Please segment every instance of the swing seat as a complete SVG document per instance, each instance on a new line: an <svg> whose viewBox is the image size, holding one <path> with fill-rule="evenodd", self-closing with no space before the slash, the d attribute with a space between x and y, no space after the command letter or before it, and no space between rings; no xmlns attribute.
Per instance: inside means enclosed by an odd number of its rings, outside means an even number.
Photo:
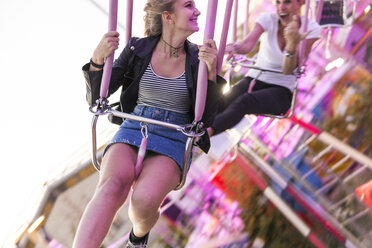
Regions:
<svg viewBox="0 0 372 248"><path fill-rule="evenodd" d="M262 68L255 65L255 60L244 56L239 55L234 57L228 62L228 65L230 65L230 74L229 79L231 82L231 74L234 69L236 66L240 66L245 68L258 70L260 71L259 73L254 80L255 80L260 76L262 72L266 71L267 72L282 73L282 71L268 68ZM306 68L302 67L301 68L297 68L294 72L296 79L293 91L290 109L289 110L286 114L276 115L266 114L262 114L262 116L279 119L284 119L292 117L294 113L294 110L296 103L297 92L298 80L304 72Z"/></svg>
<svg viewBox="0 0 372 248"><path fill-rule="evenodd" d="M186 140L184 159L180 181L175 190L181 189L185 183L188 170L189 170L191 154L195 139L204 135L205 131L201 122L188 124L182 126L161 121L147 118L122 112L111 108L111 106L103 104L103 106L99 103L90 107L90 111L94 114L92 121L92 162L97 171L100 171L100 164L97 158L97 148L96 129L97 121L99 116L107 114L112 117L116 117L122 119L129 119L142 122L161 126L173 129L181 132L188 137L187 142ZM96 101L101 101L100 99Z"/></svg>

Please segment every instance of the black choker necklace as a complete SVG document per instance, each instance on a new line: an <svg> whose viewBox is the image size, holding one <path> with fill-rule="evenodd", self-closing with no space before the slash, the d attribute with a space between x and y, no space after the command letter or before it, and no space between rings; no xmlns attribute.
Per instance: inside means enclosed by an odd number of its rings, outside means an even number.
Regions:
<svg viewBox="0 0 372 248"><path fill-rule="evenodd" d="M163 38L164 37L161 37L163 42L171 48L171 53L169 54L173 57L178 58L179 56L178 50L183 47L183 45L179 47L175 47L166 42Z"/></svg>

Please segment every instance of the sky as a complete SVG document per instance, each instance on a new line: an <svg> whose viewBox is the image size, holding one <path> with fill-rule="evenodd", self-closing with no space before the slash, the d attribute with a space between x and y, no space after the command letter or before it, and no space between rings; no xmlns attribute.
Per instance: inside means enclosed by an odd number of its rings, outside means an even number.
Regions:
<svg viewBox="0 0 372 248"><path fill-rule="evenodd" d="M7 1L1 0L0 5L0 67L2 104L0 122L0 155L1 160L0 187L1 206L0 217L0 246L4 243L14 231L32 217L37 207L34 203L34 199L39 199L44 183L53 172L66 165L63 161L84 150L90 151L91 132L90 125L92 115L85 100L85 85L81 70L82 65L89 61L95 47L107 29L107 16L89 0L66 0L62 1L40 0L19 0ZM135 0L133 17L142 20L133 22L133 35L142 37L143 31L142 17L144 0ZM196 6L203 12L199 19L200 30L204 30L207 0L196 0ZM120 0L118 19L124 25L125 1ZM225 1L219 1L219 5L217 23L224 15ZM204 34L200 32L191 36L191 40L196 43L201 43ZM109 125L105 120L98 123L99 130L106 129ZM107 9L105 0L94 0L101 6ZM117 28L124 38L124 30ZM118 51L122 50L124 44L120 44ZM238 11L244 11L243 4Z"/></svg>

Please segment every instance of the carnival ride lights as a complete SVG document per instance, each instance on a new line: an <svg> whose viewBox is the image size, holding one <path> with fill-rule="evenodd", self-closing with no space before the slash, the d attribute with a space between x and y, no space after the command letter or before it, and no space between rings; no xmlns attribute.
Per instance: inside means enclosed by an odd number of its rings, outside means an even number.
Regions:
<svg viewBox="0 0 372 248"><path fill-rule="evenodd" d="M368 6L364 9L364 13L366 14L371 10L371 6L370 5L366 5Z"/></svg>
<svg viewBox="0 0 372 248"><path fill-rule="evenodd" d="M262 141L274 126L265 124L266 128L260 123L264 118L255 123L259 132L251 132L242 134L238 149L245 157L238 156L238 163L263 191L268 187L269 183L257 174L257 171L250 168L253 164L266 174L279 188L287 193L309 213L334 235L337 239L348 247L370 247L371 223L367 224L370 212L370 208L362 203L363 199L357 194L357 190L362 188L357 186L354 193L354 185L372 185L366 183L363 175L367 175L372 172L372 160L365 155L345 144L330 134L293 116L289 119L290 128L280 140L279 145L286 146L286 142L290 139L305 139L304 143L299 143L297 149L292 151L293 157L289 158L279 158L268 145ZM314 143L323 143L324 147L311 156L311 160L307 159L312 165L307 172L300 174L294 167L293 162ZM320 186L315 188L313 184L308 183L309 177L316 174L328 177ZM336 153L340 155L326 167L323 161L325 157ZM351 200L356 204L353 212L346 215L347 205ZM351 162L354 164L347 169L349 173L339 173L344 165ZM277 164L282 170L275 171L271 163ZM334 195L336 189L341 192L345 191L345 195ZM296 138L296 132L303 134Z"/></svg>
<svg viewBox="0 0 372 248"><path fill-rule="evenodd" d="M41 217L37 218L27 230L28 233L30 234L34 232L44 221L45 220L45 216L39 216Z"/></svg>
<svg viewBox="0 0 372 248"><path fill-rule="evenodd" d="M338 58L334 60L327 64L327 66L325 68L326 71L329 71L335 68L339 68L340 67L344 64L345 60L342 58Z"/></svg>

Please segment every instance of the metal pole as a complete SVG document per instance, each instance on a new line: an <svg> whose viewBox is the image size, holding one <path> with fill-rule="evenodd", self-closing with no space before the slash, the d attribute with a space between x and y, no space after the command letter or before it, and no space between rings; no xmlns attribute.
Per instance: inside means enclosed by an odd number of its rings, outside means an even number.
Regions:
<svg viewBox="0 0 372 248"><path fill-rule="evenodd" d="M195 117L194 121L198 122L201 120L204 110L205 106L205 102L207 91L207 85L208 75L206 63L200 60L199 66L197 84L196 100L195 107ZM209 39L213 39L215 25L218 0L208 0L208 8L207 13L206 24L204 34L204 41Z"/></svg>
<svg viewBox="0 0 372 248"><path fill-rule="evenodd" d="M321 19L322 9L323 11L324 0L319 0L318 5L316 12L316 21L319 23Z"/></svg>
<svg viewBox="0 0 372 248"><path fill-rule="evenodd" d="M249 32L249 19L250 15L249 10L250 4L250 0L247 0L246 13L246 17L245 19L243 28L244 32L243 31L244 36L242 37L245 37Z"/></svg>
<svg viewBox="0 0 372 248"><path fill-rule="evenodd" d="M238 1L240 0L235 0L234 12L233 27L233 42L236 42L237 40L237 26L238 10Z"/></svg>
<svg viewBox="0 0 372 248"><path fill-rule="evenodd" d="M100 97L102 98L106 98L108 94L108 90L111 76L112 68L114 57L114 52L110 57L106 58L104 67L100 90ZM109 16L108 27L108 31L115 31L117 27L117 18L118 0L110 0L109 7Z"/></svg>
<svg viewBox="0 0 372 248"><path fill-rule="evenodd" d="M223 59L225 51L226 42L227 40L228 32L230 21L232 8L233 2L235 0L227 0L226 3L226 7L224 20L223 27L221 35L221 37L219 45L219 50L217 64L217 74L220 74L222 66Z"/></svg>
<svg viewBox="0 0 372 248"><path fill-rule="evenodd" d="M304 33L308 30L308 21L310 5L310 0L306 0L305 5L305 16L304 21L301 32ZM304 55L305 57L306 43L306 38L301 42L300 47L300 54L299 58L300 58L299 64L299 68L300 68L304 65L305 61Z"/></svg>
<svg viewBox="0 0 372 248"><path fill-rule="evenodd" d="M126 22L125 37L124 44L127 44L129 41L132 35L132 31L133 7L133 0L127 0L126 13Z"/></svg>

